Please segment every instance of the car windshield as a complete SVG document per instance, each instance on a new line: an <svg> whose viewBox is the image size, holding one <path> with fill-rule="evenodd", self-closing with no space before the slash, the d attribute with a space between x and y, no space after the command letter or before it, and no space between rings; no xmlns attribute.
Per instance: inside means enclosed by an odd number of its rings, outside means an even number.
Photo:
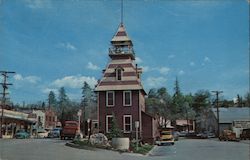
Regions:
<svg viewBox="0 0 250 160"><path fill-rule="evenodd" d="M25 132L23 129L21 129L16 132L16 133Z"/></svg>
<svg viewBox="0 0 250 160"><path fill-rule="evenodd" d="M52 130L54 131L60 131L60 129L59 128L55 128L55 129Z"/></svg>
<svg viewBox="0 0 250 160"><path fill-rule="evenodd" d="M47 131L43 130L39 130L36 132L41 133L45 133Z"/></svg>
<svg viewBox="0 0 250 160"><path fill-rule="evenodd" d="M65 126L77 126L77 124L75 123L66 123Z"/></svg>
<svg viewBox="0 0 250 160"><path fill-rule="evenodd" d="M171 135L171 132L163 132L160 134L165 135Z"/></svg>

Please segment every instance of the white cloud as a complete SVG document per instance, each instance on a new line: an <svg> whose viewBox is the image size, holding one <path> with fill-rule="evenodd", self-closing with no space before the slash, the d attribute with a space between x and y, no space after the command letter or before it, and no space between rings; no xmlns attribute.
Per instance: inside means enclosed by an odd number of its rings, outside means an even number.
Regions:
<svg viewBox="0 0 250 160"><path fill-rule="evenodd" d="M167 81L167 79L162 77L148 77L146 80L146 84L150 87L157 87L164 86L164 85Z"/></svg>
<svg viewBox="0 0 250 160"><path fill-rule="evenodd" d="M25 2L27 6L28 7L32 9L36 9L47 8L51 7L51 1L47 0L46 1L44 0L25 0Z"/></svg>
<svg viewBox="0 0 250 160"><path fill-rule="evenodd" d="M189 66L195 66L195 63L193 62L188 63L191 65Z"/></svg>
<svg viewBox="0 0 250 160"><path fill-rule="evenodd" d="M170 58L175 58L175 55L172 54L167 57L169 58L172 59Z"/></svg>
<svg viewBox="0 0 250 160"><path fill-rule="evenodd" d="M149 71L149 67L147 66L139 66L141 67L143 72L148 72Z"/></svg>
<svg viewBox="0 0 250 160"><path fill-rule="evenodd" d="M99 70L99 67L98 66L93 64L92 62L88 62L87 67L88 69L95 70Z"/></svg>
<svg viewBox="0 0 250 160"><path fill-rule="evenodd" d="M35 84L42 79L38 78L40 77L34 76L28 76L24 78L26 79L24 80L26 80L31 83Z"/></svg>
<svg viewBox="0 0 250 160"><path fill-rule="evenodd" d="M64 48L68 50L72 50L73 51L77 49L74 45L68 42L64 43L61 43L57 44L57 47L62 48Z"/></svg>
<svg viewBox="0 0 250 160"><path fill-rule="evenodd" d="M23 80L23 78L21 74L17 74L13 76L15 80Z"/></svg>
<svg viewBox="0 0 250 160"><path fill-rule="evenodd" d="M16 81L20 81L27 82L34 84L38 83L37 82L41 80L41 78L36 76L29 76L23 77L21 74L17 74L13 76Z"/></svg>
<svg viewBox="0 0 250 160"><path fill-rule="evenodd" d="M180 75L182 75L186 73L182 70L181 70L177 73Z"/></svg>
<svg viewBox="0 0 250 160"><path fill-rule="evenodd" d="M166 67L162 67L158 69L160 73L165 75L169 73L170 69L171 68Z"/></svg>
<svg viewBox="0 0 250 160"><path fill-rule="evenodd" d="M209 57L205 57L204 60L204 62L210 62L211 61Z"/></svg>
<svg viewBox="0 0 250 160"><path fill-rule="evenodd" d="M139 66L142 68L143 72L156 71L163 75L164 75L168 74L171 69L167 67L156 67L152 68L148 66Z"/></svg>
<svg viewBox="0 0 250 160"><path fill-rule="evenodd" d="M135 59L135 63L139 64L143 62L141 58L137 57Z"/></svg>
<svg viewBox="0 0 250 160"><path fill-rule="evenodd" d="M52 86L59 87L63 87L76 88L80 88L84 85L83 84L85 80L93 89L96 84L97 84L97 80L93 77L89 77L79 75L75 76L67 76L60 79L56 79L53 83L52 81Z"/></svg>
<svg viewBox="0 0 250 160"><path fill-rule="evenodd" d="M46 94L49 94L51 90L52 91L56 94L58 93L58 89L50 88L46 88L42 89L42 92Z"/></svg>

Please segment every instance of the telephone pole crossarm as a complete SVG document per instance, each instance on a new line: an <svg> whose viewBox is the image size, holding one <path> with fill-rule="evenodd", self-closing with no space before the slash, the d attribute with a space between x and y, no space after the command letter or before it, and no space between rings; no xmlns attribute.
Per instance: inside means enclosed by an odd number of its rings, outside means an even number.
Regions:
<svg viewBox="0 0 250 160"><path fill-rule="evenodd" d="M0 138L4 137L1 135L3 135L2 130L3 119L6 100L6 95L10 94L6 92L8 88L9 85L13 85L11 83L7 83L8 74L13 74L16 72L8 71L0 71L0 72L3 77L3 81L4 82L0 83L1 86L2 84L3 92L1 93L0 94L2 94L1 107L1 117L0 121L1 119L0 124Z"/></svg>

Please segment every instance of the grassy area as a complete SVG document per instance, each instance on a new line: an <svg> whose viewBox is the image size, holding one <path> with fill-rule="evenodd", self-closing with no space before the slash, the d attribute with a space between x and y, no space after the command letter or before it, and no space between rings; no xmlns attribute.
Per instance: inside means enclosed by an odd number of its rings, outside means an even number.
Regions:
<svg viewBox="0 0 250 160"><path fill-rule="evenodd" d="M130 147L133 152L133 153L137 153L146 155L150 150L153 150L151 149L155 146L147 144L143 145L138 145L138 151L136 148L136 143L132 143L131 142Z"/></svg>
<svg viewBox="0 0 250 160"><path fill-rule="evenodd" d="M89 149L93 148L91 149L97 148L104 149L108 149L112 148L108 146L96 145L92 145L92 144L87 141L89 140L82 140L84 141L77 140L73 140L72 144L73 143L80 146L78 147L80 148L87 149L85 148Z"/></svg>
<svg viewBox="0 0 250 160"><path fill-rule="evenodd" d="M111 146L106 146L92 145L87 141L89 140L78 141L80 140L75 140L71 143L73 143L79 146L78 148L86 149L90 150L94 150L96 148L104 149L113 150ZM132 153L137 153L145 155L155 146L147 144L143 145L138 145L138 149L136 149L136 143L132 142L130 144L130 151L134 152ZM121 152L127 152L125 151L118 151ZM119 150L114 150L117 151Z"/></svg>

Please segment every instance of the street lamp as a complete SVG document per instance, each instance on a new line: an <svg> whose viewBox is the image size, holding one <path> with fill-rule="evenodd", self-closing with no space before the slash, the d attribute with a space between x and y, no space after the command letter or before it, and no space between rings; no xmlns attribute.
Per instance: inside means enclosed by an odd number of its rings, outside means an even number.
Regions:
<svg viewBox="0 0 250 160"><path fill-rule="evenodd" d="M186 118L187 124L188 134L189 132L189 123L188 110L189 106L188 102L185 102L184 105L186 112Z"/></svg>
<svg viewBox="0 0 250 160"><path fill-rule="evenodd" d="M77 112L78 120L78 125L79 135L81 133L80 124L81 124L81 120L82 110L81 109Z"/></svg>
<svg viewBox="0 0 250 160"><path fill-rule="evenodd" d="M87 118L88 128L88 139L90 139L90 121L92 120L88 119Z"/></svg>

